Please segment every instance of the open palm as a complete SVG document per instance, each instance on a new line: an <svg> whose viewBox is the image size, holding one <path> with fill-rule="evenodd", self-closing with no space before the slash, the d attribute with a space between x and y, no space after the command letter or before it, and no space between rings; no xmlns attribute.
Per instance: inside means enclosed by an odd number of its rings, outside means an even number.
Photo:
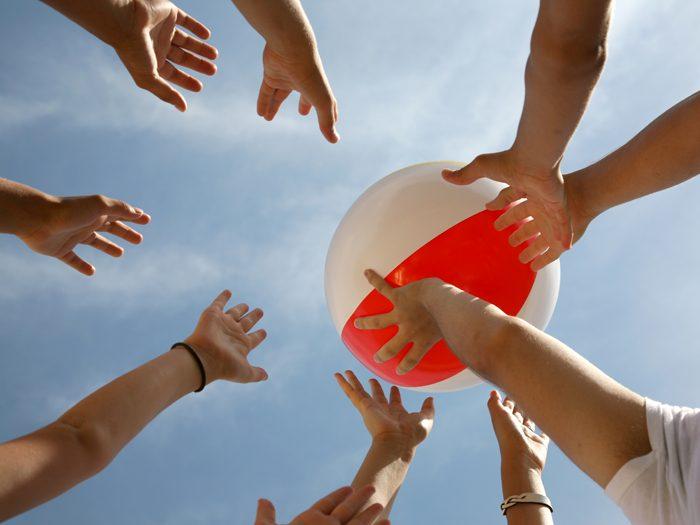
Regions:
<svg viewBox="0 0 700 525"><path fill-rule="evenodd" d="M203 24L188 15L168 0L135 0L128 19L123 22L124 27L123 36L114 45L116 52L138 86L151 92L166 102L185 112L187 106L184 98L170 83L191 91L201 91L202 83L176 66L182 66L207 75L214 75L216 68L210 60L216 59L218 52L214 47L189 35L176 26L181 26L203 39L209 38L210 32Z"/></svg>
<svg viewBox="0 0 700 525"><path fill-rule="evenodd" d="M38 228L19 236L31 249L39 253L57 258L83 274L90 275L94 274L95 268L76 254L74 250L79 244L85 244L114 257L122 256L124 249L103 236L98 232L107 232L134 244L141 242L143 236L122 222L125 221L146 225L151 218L142 211L118 200L96 195L92 196L59 198L52 206L50 213Z"/></svg>
<svg viewBox="0 0 700 525"><path fill-rule="evenodd" d="M208 382L220 379L241 383L255 382L267 379L267 372L262 368L251 365L248 359L250 352L258 346L266 337L266 332L262 330L250 331L263 316L263 311L257 307L250 312L248 305L241 303L225 311L224 308L231 297L231 291L225 290L204 310L193 333L184 341L197 349L204 363Z"/></svg>
<svg viewBox="0 0 700 525"><path fill-rule="evenodd" d="M381 439L385 438L399 440L410 447L414 447L421 443L429 434L433 426L434 416L433 398L429 397L425 400L420 412L408 412L403 405L399 389L395 386L391 386L390 399L387 399L381 386L376 379L370 379L371 395L367 393L358 379L352 371L346 371L345 377L337 372L335 375L338 384L355 407L360 413L367 428L373 439Z"/></svg>

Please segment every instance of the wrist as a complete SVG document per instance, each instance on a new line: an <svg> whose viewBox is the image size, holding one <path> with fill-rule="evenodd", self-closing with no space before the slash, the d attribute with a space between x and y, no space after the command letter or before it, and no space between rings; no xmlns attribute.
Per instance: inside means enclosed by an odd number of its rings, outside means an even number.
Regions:
<svg viewBox="0 0 700 525"><path fill-rule="evenodd" d="M417 445L411 442L408 437L400 435L390 434L385 433L372 437L372 443L370 448L374 451L379 453L383 456L389 458L395 458L410 463L414 458L417 447Z"/></svg>
<svg viewBox="0 0 700 525"><path fill-rule="evenodd" d="M580 237L590 223L608 208L599 201L600 193L591 188L595 180L592 168L585 168L569 174L565 178L565 187L566 197L570 212L575 233L575 237Z"/></svg>
<svg viewBox="0 0 700 525"><path fill-rule="evenodd" d="M530 466L526 466L519 462L514 462L502 461L501 468L501 474L503 497L505 498L526 492L531 492L545 495L545 488L542 479L542 470L536 467Z"/></svg>
<svg viewBox="0 0 700 525"><path fill-rule="evenodd" d="M5 226L6 233L10 233L22 238L27 238L48 227L60 211L61 199L27 186L20 186L18 191L14 195L11 202L6 208L10 212L7 216L11 219Z"/></svg>
<svg viewBox="0 0 700 525"><path fill-rule="evenodd" d="M207 350L207 346L205 342L200 341L195 337L191 336L183 340L183 341L195 350L201 361L205 373L206 381L204 386L208 385L221 378L220 368ZM201 376L200 379L200 383L196 384L198 389L201 382ZM191 355L190 358L194 361ZM196 367L196 363L193 363Z"/></svg>

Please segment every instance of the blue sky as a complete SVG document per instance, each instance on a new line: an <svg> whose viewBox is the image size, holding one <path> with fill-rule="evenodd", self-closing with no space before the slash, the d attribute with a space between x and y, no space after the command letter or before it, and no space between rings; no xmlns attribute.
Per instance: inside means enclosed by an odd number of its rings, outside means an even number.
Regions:
<svg viewBox="0 0 700 525"><path fill-rule="evenodd" d="M351 480L369 441L360 419L336 387L331 373L351 367L368 377L340 343L325 309L322 286L324 254L338 220L364 188L389 172L412 163L445 158L469 160L476 154L505 148L513 138L522 100L522 75L537 2L491 1L400 2L310 1L306 3L340 107L340 145L325 144L313 120L297 116L292 100L272 125L255 116L255 101L260 80L262 41L226 1L180 4L210 26L220 51L219 72L200 93L188 96L190 109L184 116L134 87L112 51L40 3L7 0L0 16L0 146L3 175L60 195L100 193L127 200L153 214L143 244L116 261L84 249L99 272L89 280L55 261L30 254L15 238L0 237L0 331L4 345L0 373L0 441L13 438L49 422L93 389L161 352L190 332L200 311L219 290L228 286L238 298L265 308L269 338L253 359L268 369L272 380L262 385L217 384L174 405L138 436L104 472L61 497L16 519L15 523L252 524L257 497L274 500L281 520L287 520L323 494ZM695 208L700 186L692 183L611 211L593 223L583 241L562 258L562 291L549 331L625 384L653 399L700 407L696 322L700 259ZM606 70L564 163L567 170L583 167L623 143L659 113L698 89L697 30L700 5L679 1L621 0L615 11ZM395 524L437 523L441 525L500 523L499 459L485 404L489 388L483 386L437 397L436 429L419 452L392 514ZM553 448L544 478L560 524L625 523L625 519L599 489ZM417 408L421 396L406 394L407 405Z"/></svg>

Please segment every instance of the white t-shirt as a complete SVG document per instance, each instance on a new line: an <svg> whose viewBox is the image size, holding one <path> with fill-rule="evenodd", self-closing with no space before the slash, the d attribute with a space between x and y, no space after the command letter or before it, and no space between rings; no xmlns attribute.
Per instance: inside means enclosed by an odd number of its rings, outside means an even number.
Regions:
<svg viewBox="0 0 700 525"><path fill-rule="evenodd" d="M606 494L619 506L634 525L681 525L700 524L700 410L666 405L646 399L646 413L649 436L652 450L649 454L630 460L614 476L606 488Z"/></svg>

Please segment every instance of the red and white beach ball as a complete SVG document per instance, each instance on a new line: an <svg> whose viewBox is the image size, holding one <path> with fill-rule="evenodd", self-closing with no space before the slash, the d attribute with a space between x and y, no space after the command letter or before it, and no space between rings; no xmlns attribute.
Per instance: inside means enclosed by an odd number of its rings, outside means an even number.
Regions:
<svg viewBox="0 0 700 525"><path fill-rule="evenodd" d="M485 211L485 203L494 198L504 185L483 178L468 186L458 186L447 183L440 177L443 169L459 169L464 163L441 161L411 166L390 174L367 189L348 211L335 232L326 260L325 287L328 306L335 326L345 344L361 363L378 376L396 385L417 390L439 392L459 390L477 384L481 380L458 360L443 341L436 344L416 368L404 375L397 375L394 370L409 348L404 349L394 358L384 363L375 363L373 354L396 333L396 326L380 330L358 330L353 323L355 318L390 311L392 304L372 288L362 273L367 268L373 268L396 287L427 277L437 277L498 306L509 315L516 315L541 329L545 328L554 310L559 288L560 270L558 261L536 273L517 259L522 247L512 248L506 240L515 227L499 232L492 225L502 211Z"/></svg>

